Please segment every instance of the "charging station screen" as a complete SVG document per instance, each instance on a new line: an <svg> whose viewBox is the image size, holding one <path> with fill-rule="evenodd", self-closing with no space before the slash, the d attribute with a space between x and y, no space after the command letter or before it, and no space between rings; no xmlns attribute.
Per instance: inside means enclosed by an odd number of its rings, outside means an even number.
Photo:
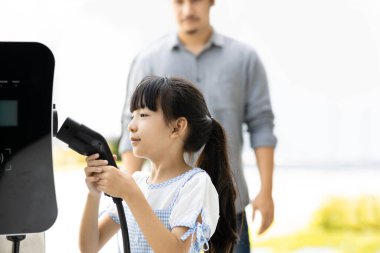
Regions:
<svg viewBox="0 0 380 253"><path fill-rule="evenodd" d="M8 127L17 126L18 124L18 101L16 100L0 100L0 127Z"/></svg>

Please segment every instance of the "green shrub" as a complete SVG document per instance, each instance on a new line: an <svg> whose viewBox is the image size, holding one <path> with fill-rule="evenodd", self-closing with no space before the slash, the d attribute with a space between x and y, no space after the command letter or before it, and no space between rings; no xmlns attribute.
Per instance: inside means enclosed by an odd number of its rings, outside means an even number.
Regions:
<svg viewBox="0 0 380 253"><path fill-rule="evenodd" d="M334 197L330 199L324 204L322 208L315 213L312 223L312 226L326 230L349 230L353 231L376 230L380 231L380 198L373 196L363 196L351 199L339 197Z"/></svg>
<svg viewBox="0 0 380 253"><path fill-rule="evenodd" d="M117 155L117 161L121 161L121 156L119 154L119 148L118 150L119 144L119 138L108 138L107 141L112 153Z"/></svg>
<svg viewBox="0 0 380 253"><path fill-rule="evenodd" d="M285 235L272 237L264 240L253 242L254 250L263 248L268 249L268 252L279 253L289 253L301 251L307 249L317 252L319 248L324 248L333 250L340 253L380 253L380 196L367 196L369 195L354 198L332 197L326 201L318 211L314 215L310 225L299 231Z"/></svg>

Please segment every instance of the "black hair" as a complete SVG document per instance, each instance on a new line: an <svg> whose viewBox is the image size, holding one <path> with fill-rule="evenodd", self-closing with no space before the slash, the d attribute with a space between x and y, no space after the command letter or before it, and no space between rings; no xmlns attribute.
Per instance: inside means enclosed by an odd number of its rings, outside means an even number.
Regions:
<svg viewBox="0 0 380 253"><path fill-rule="evenodd" d="M210 241L209 249L211 253L232 253L237 238L236 225L236 214L234 202L236 198L236 194L235 185L229 163L226 145L226 138L224 130L217 120L212 118L208 109L202 93L189 81L181 78L173 77L169 78L153 76L148 76L143 79L137 87L131 99L130 110L132 112L138 109L147 107L150 110L157 111L158 106L162 109L166 122L176 119L180 117L185 117L188 122L189 131L184 142L184 151L191 153L203 149L195 165L201 168L208 173L219 195L219 208L220 216L216 230Z"/></svg>

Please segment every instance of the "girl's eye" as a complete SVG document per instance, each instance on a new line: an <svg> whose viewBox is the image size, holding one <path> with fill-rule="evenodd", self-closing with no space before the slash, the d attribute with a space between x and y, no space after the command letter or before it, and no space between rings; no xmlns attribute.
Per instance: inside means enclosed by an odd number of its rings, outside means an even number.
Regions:
<svg viewBox="0 0 380 253"><path fill-rule="evenodd" d="M135 118L133 117L137 117L135 116L142 118L143 117L147 117L150 115L143 113L139 113L141 114L133 115L133 113L130 117L131 120Z"/></svg>

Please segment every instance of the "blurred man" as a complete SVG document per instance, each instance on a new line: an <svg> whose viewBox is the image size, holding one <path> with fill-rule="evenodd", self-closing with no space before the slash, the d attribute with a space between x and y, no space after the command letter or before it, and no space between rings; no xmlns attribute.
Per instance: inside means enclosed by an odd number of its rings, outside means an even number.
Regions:
<svg viewBox="0 0 380 253"><path fill-rule="evenodd" d="M133 156L127 126L130 120L129 103L131 94L142 78L148 75L169 76L179 76L190 80L198 86L204 94L212 116L222 124L226 131L228 142L228 149L231 166L238 188L238 197L236 201L238 231L242 228L235 252L250 252L246 218L244 209L251 202L253 208L253 220L255 211L261 212L262 222L259 233L263 233L271 225L274 215L274 205L272 197L272 182L274 162L274 148L277 140L273 134L273 122L274 118L271 107L267 81L264 67L254 50L248 46L218 33L213 29L210 23L210 10L214 4L214 0L172 0L178 31L162 38L136 56L132 64L128 79L128 90L122 120L123 130L119 148L125 168L131 173L141 169L143 161ZM247 185L243 175L241 154L243 141L242 128L243 123L247 125L247 129L250 135L250 142L255 154L260 174L261 186L259 193L252 201L249 200Z"/></svg>

